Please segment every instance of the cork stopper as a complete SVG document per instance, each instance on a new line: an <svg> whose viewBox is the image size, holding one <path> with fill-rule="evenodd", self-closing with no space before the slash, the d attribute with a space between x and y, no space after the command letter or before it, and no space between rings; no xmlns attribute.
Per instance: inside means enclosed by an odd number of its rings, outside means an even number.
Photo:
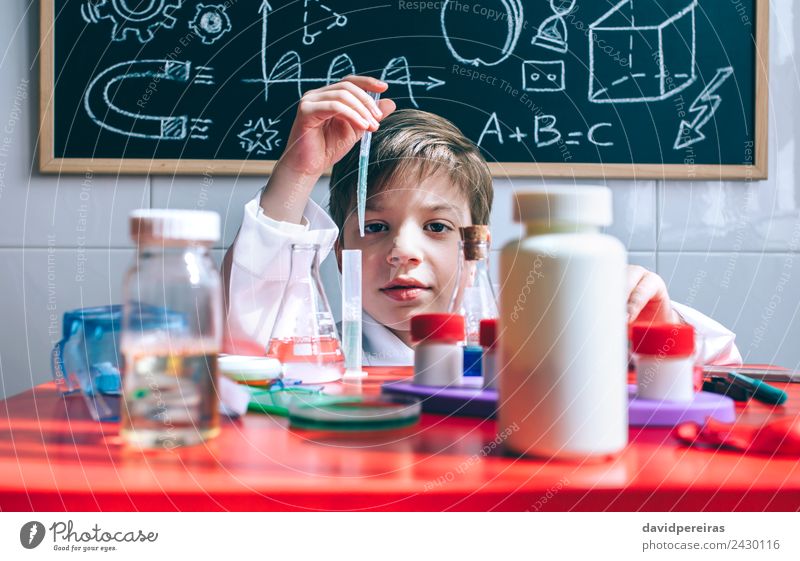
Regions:
<svg viewBox="0 0 800 561"><path fill-rule="evenodd" d="M463 242L464 256L465 260L475 260L486 259L488 256L490 237L490 231L488 225L475 225L471 226L458 228Z"/></svg>

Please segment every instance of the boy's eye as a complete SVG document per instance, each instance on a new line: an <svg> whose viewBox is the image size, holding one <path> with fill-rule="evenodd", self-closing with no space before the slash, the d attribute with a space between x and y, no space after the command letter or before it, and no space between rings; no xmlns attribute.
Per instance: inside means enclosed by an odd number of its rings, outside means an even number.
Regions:
<svg viewBox="0 0 800 561"><path fill-rule="evenodd" d="M369 224L365 224L364 229L365 233L378 233L384 231L388 229L385 224L379 223L371 223Z"/></svg>
<svg viewBox="0 0 800 561"><path fill-rule="evenodd" d="M426 225L425 228L435 233L444 233L453 230L450 226L444 223L440 222L434 222Z"/></svg>

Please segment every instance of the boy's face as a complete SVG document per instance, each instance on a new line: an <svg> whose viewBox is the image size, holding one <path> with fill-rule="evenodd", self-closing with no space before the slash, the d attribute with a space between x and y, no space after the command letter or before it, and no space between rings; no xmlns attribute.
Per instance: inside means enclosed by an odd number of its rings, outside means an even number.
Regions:
<svg viewBox="0 0 800 561"><path fill-rule="evenodd" d="M364 237L360 237L356 210L350 213L343 228L343 248L362 250L362 307L377 321L386 326L407 342L409 329L411 317L420 313L446 312L456 281L458 258L459 227L471 225L469 206L465 197L445 174L441 173L417 182L411 177L408 183L396 184L367 199Z"/></svg>

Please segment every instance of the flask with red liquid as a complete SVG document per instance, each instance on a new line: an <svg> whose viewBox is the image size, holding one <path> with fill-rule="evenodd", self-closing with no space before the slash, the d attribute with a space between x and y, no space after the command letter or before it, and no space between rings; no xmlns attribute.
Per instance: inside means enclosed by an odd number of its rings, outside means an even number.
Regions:
<svg viewBox="0 0 800 561"><path fill-rule="evenodd" d="M299 380L304 383L316 384L335 381L341 379L344 369L344 357L333 316L319 276L319 244L293 244L291 248L291 260L289 278L284 290L267 349L267 354L277 358L282 364L284 378Z"/></svg>

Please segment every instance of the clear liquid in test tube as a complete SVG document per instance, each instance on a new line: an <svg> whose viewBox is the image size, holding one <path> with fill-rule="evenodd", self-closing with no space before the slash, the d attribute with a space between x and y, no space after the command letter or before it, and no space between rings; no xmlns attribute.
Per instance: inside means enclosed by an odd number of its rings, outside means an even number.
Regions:
<svg viewBox="0 0 800 561"><path fill-rule="evenodd" d="M345 362L345 379L358 379L367 375L362 370L362 250L342 250L342 257L342 339Z"/></svg>
<svg viewBox="0 0 800 561"><path fill-rule="evenodd" d="M366 131L363 135L360 142L357 199L357 212L360 236L364 237L365 210L367 189L367 174L372 134L370 131ZM367 92L368 95L374 99L376 104L380 97L380 93L374 92Z"/></svg>

